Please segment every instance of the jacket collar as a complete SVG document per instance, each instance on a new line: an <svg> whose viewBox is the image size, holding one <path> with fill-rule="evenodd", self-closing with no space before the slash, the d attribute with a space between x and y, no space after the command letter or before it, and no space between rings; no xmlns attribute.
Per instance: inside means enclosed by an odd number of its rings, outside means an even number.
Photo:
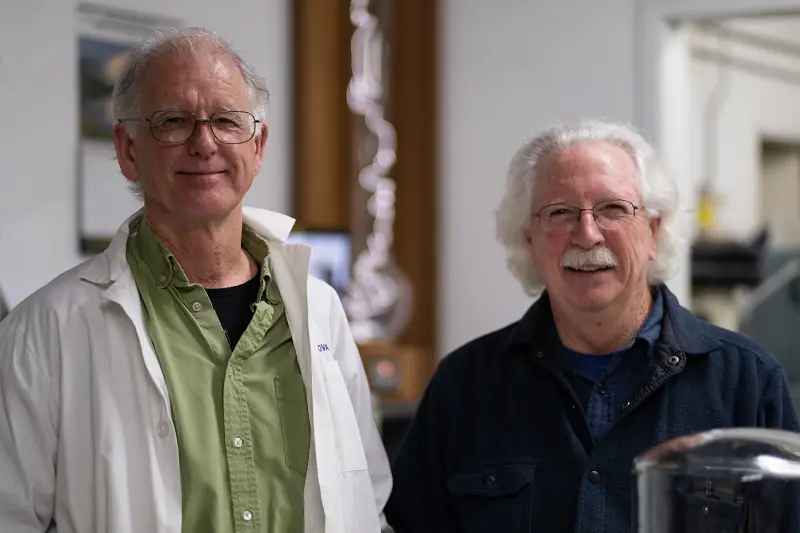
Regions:
<svg viewBox="0 0 800 533"><path fill-rule="evenodd" d="M700 320L687 309L681 306L677 298L665 285L660 285L660 289L665 298L665 317L669 320L664 322L662 329L662 340L668 340L667 335L671 335L678 351L691 355L703 355L718 349L722 344L712 332L710 325Z"/></svg>
<svg viewBox="0 0 800 533"><path fill-rule="evenodd" d="M708 326L680 304L675 295L663 284L654 287L663 296L664 316L662 320L661 336L658 342L672 352L681 352L692 355L706 354L718 348L721 344L711 333ZM549 294L545 291L512 328L508 343L509 348L527 345L534 351L550 352L559 345L553 321Z"/></svg>
<svg viewBox="0 0 800 533"><path fill-rule="evenodd" d="M123 222L106 250L85 263L80 269L80 277L88 282L103 285L109 284L119 279L128 268L126 254L126 247L131 224L144 210L139 210ZM243 207L243 223L269 242L283 242L287 239L295 221L293 218L277 212L250 207Z"/></svg>

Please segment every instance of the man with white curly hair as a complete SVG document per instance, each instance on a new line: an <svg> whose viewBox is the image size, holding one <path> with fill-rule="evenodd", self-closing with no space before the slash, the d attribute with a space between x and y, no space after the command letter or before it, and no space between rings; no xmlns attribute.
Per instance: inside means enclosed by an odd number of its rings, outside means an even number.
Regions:
<svg viewBox="0 0 800 533"><path fill-rule="evenodd" d="M309 275L310 247L284 243L295 221L279 213L243 207L243 199L261 168L267 136L268 93L264 82L228 43L207 29L191 28L165 31L128 53L113 93L116 151L121 172L144 203L143 209L126 219L106 251L60 276L14 309L0 324L0 532L13 533L380 533L391 482L389 465L373 416L370 393L364 369L339 298L332 287Z"/></svg>
<svg viewBox="0 0 800 533"><path fill-rule="evenodd" d="M632 462L639 453L667 439L719 427L744 426L798 429L798 419L783 370L761 347L740 335L703 322L682 307L663 282L675 271L680 242L678 191L648 143L628 125L593 121L552 129L524 143L511 161L505 194L497 211L497 235L507 252L508 265L527 293L538 298L519 321L472 341L444 358L431 381L393 466L394 489L387 508L387 518L397 533L484 532L618 533L632 531ZM687 487L686 512L694 505L708 510L698 531L739 531L742 507L741 492Z"/></svg>

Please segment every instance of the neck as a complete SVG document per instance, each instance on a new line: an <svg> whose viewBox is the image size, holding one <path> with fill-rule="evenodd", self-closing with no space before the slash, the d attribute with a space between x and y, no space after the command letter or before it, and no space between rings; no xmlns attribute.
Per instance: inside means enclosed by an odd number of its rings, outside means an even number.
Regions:
<svg viewBox="0 0 800 533"><path fill-rule="evenodd" d="M583 312L564 308L553 303L552 308L555 325L562 343L567 348L584 354L607 354L621 349L628 345L642 326L648 315L653 301L649 288L645 288L621 302L615 302L602 311Z"/></svg>
<svg viewBox="0 0 800 533"><path fill-rule="evenodd" d="M178 261L190 282L199 284L207 288L221 288L235 286L245 283L257 273L257 266L251 257L241 248L242 232L242 213L234 211L225 217L201 223L175 220L175 217L165 216L158 212L145 209L145 219L150 228L155 232Z"/></svg>

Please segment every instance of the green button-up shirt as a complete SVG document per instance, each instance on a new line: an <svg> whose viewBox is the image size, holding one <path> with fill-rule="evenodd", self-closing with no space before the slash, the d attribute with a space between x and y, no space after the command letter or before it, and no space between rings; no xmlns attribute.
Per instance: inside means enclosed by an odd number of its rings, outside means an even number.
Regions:
<svg viewBox="0 0 800 533"><path fill-rule="evenodd" d="M245 226L241 246L261 265L260 283L252 320L233 351L204 287L190 282L175 258L142 217L133 222L126 252L141 298L145 325L161 366L168 388L179 449L183 504L183 533L218 533L269 532L302 533L304 527L303 494L310 443L310 429L305 390L281 297L269 268L268 243Z"/></svg>

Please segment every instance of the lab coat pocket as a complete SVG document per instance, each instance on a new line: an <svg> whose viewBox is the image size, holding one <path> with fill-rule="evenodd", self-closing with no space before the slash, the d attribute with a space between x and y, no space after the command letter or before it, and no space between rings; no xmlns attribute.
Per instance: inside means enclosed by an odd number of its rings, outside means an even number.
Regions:
<svg viewBox="0 0 800 533"><path fill-rule="evenodd" d="M305 387L302 376L298 374L289 374L275 377L274 381L278 406L286 464L290 468L305 476L307 471L310 443L310 427L308 421L308 412Z"/></svg>
<svg viewBox="0 0 800 533"><path fill-rule="evenodd" d="M327 392L334 428L335 443L333 445L337 451L341 473L367 470L368 467L359 428L352 403L343 375L337 362L331 358L325 361L323 366L325 387Z"/></svg>

